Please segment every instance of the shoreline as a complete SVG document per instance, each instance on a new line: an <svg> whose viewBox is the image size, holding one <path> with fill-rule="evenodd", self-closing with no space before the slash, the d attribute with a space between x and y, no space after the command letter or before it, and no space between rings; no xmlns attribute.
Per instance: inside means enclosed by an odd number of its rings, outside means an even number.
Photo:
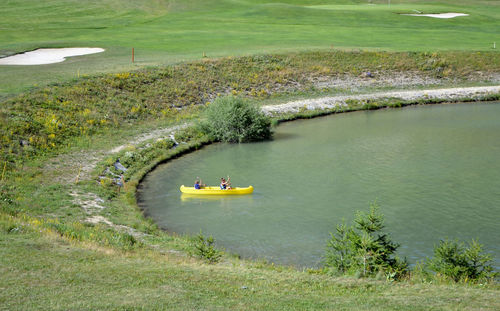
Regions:
<svg viewBox="0 0 500 311"><path fill-rule="evenodd" d="M437 103L449 101L469 101L480 100L489 95L495 95L500 96L500 85L495 86L458 88L449 88L425 90L394 91L325 97L321 98L292 101L282 104L261 106L264 112L281 122L306 117L308 118L327 114L340 113L366 109L369 100L382 99L387 101L393 99L414 101L409 103L395 106L399 107L411 104L418 104L418 100L428 100ZM117 158L129 148L137 148L141 145L161 139L172 138L179 130L189 127L192 123L186 123L153 129L129 137L127 142L116 145L110 145L105 149L91 151L83 150L57 155L45 163L44 168L45 174L50 176L55 172L73 172L69 174L60 174L52 177L59 183L66 184L75 182L75 177L80 181L93 181L98 167L103 166L103 162L110 158ZM125 192L134 197L133 202L128 203L130 208L137 208L137 191L143 179L159 165L196 150L211 142L179 142L182 148L178 148L172 153L145 165L141 164L137 169L138 173L131 176L127 183L132 186ZM116 225L106 217L96 217L101 210L106 209L102 204L103 200L97 195L97 189L80 193L72 190L70 194L73 202L82 208L87 214L83 222L90 221L94 223L98 222L112 227ZM375 109L392 106L386 103L381 102ZM351 101L365 101L353 107ZM148 218L145 214L141 212L143 218ZM308 110L304 114L304 109Z"/></svg>
<svg viewBox="0 0 500 311"><path fill-rule="evenodd" d="M395 91L381 92L365 94L332 96L313 99L301 100L275 105L268 105L261 107L265 114L272 116L277 114L290 113L298 113L301 109L314 110L324 110L348 106L347 102L352 100L363 101L385 99L397 99L407 101L427 100L454 101L464 98L474 100L475 98L479 99L484 96L500 93L500 85L495 86L475 87L450 88L423 90Z"/></svg>
<svg viewBox="0 0 500 311"><path fill-rule="evenodd" d="M300 100L274 105L266 105L261 107L264 113L276 117L280 114L295 113L299 113L304 107L308 110L327 110L339 107L346 107L349 100L361 100L384 99L395 98L409 101L423 99L429 99L438 101L456 100L464 98L468 98L472 100L475 98L479 99L483 96L496 94L500 94L500 85L495 86L479 87L455 88L434 89L426 90L394 91L351 95L332 96L315 99ZM190 124L186 124L162 128L143 133L130 139L131 141L126 144L122 144L104 152L103 158L110 155L117 154L128 146L134 146L147 141L151 141L166 136L172 137L178 130L188 127ZM89 174L101 160L94 159L90 165L83 165ZM162 163L157 163L155 167Z"/></svg>
<svg viewBox="0 0 500 311"><path fill-rule="evenodd" d="M371 93L354 95L326 97L315 99L292 101L283 104L262 106L261 109L267 114L277 118L282 117L279 121L290 121L301 118L301 109L305 107L308 110L312 112L309 117L313 117L336 113L342 113L360 110L363 110L362 106L356 109L349 109L337 111L335 108L342 107L344 108L350 105L345 101L354 100L387 99L399 99L405 101L429 100L434 102L429 104L453 103L454 101L461 100L465 102L484 101L484 97L490 95L495 95L500 96L500 85L495 86L458 88L450 88L426 90L395 91ZM129 189L133 192L135 199L135 206L138 207L139 194L138 191L144 178L158 166L167 163L171 160L200 149L211 142L205 142L199 147L192 148L190 147L183 151L165 159L148 165L147 169L142 171L140 175L132 178L134 185L133 189ZM170 136L173 136L177 130L188 127L191 124L185 124L182 126L177 126L166 128L156 130L148 133L144 133L139 136L146 136L152 140L159 139L162 133L168 132ZM121 150L126 146L120 145L107 152L108 155L112 153L118 155L117 151ZM178 234L166 228L165 228L161 230L169 234ZM142 208L139 208L145 219L149 217ZM393 108L401 108L410 104L405 104L400 106L396 106ZM378 108L391 107L388 105L382 105ZM295 117L287 119L290 114ZM157 132L160 136L156 135L151 134Z"/></svg>
<svg viewBox="0 0 500 311"><path fill-rule="evenodd" d="M310 99L291 101L283 104L271 105L266 105L261 107L264 112L272 117L283 116L290 114L300 117L301 109L305 109L318 112L318 114L312 114L311 117L319 116L336 113L342 113L355 111L364 109L345 110L337 111L331 110L340 107L349 107L347 101L352 100L356 100L365 101L375 99L397 99L405 101L432 100L436 101L428 105L439 104L450 104L462 102L457 100L466 99L463 101L471 103L476 101L483 102L488 102L480 99L485 96L500 94L500 85L495 86L456 88L449 88L425 90L394 91L340 96L332 96L315 99ZM182 157L184 155L200 149L190 149L173 157L151 165L149 170L139 177L135 191L136 205L140 197L139 190L145 177L161 164L167 163L174 158ZM168 234L180 234L165 227L160 229ZM304 268L306 269L319 267L302 267L283 265L297 269ZM251 261L263 259L261 258L249 258L241 257ZM145 217L149 218L144 209L139 208ZM389 108L389 105L383 105L379 108ZM409 105L402 105L394 108L402 108ZM496 99L489 102L496 102ZM272 263L279 266L279 263ZM289 121L297 120L293 118Z"/></svg>
<svg viewBox="0 0 500 311"><path fill-rule="evenodd" d="M430 99L442 101L450 100L451 101L464 98L468 98L472 100L475 98L479 99L483 96L496 94L500 94L500 85L495 86L456 88L433 89L427 90L393 91L350 95L332 96L313 99L291 101L283 104L267 105L261 107L262 111L269 115L276 116L276 114L297 113L304 107L308 110L325 110L347 105L346 101L353 100L361 100L384 99L394 98L407 101L423 99ZM143 133L131 139L132 142L116 146L105 152L108 155L115 154L123 150L126 146L133 145L147 141L157 139L166 135L173 136L177 130L185 128L191 124L185 124L162 128Z"/></svg>

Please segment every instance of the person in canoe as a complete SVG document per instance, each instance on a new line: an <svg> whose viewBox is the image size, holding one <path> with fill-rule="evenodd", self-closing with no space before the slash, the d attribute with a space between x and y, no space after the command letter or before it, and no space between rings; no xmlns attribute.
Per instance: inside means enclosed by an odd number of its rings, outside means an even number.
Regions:
<svg viewBox="0 0 500 311"><path fill-rule="evenodd" d="M222 177L221 179L220 188L222 190L224 190L231 189L230 180L229 176L227 180Z"/></svg>
<svg viewBox="0 0 500 311"><path fill-rule="evenodd" d="M202 183L202 182L200 178L198 177L197 177L194 184L194 188L197 189L201 189L207 185L203 184Z"/></svg>

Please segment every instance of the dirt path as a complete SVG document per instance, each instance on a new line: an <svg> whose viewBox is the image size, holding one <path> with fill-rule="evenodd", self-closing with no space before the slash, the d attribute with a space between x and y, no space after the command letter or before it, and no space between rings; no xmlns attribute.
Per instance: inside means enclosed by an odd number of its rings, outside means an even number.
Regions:
<svg viewBox="0 0 500 311"><path fill-rule="evenodd" d="M44 174L51 174L48 176L61 183L73 183L77 180L87 180L91 178L91 174L99 162L110 156L119 152L128 146L136 146L146 141L166 137L172 137L175 132L182 128L187 126L189 124L184 124L165 128L161 128L130 138L127 143L116 146L108 150L93 151L84 150L67 154L62 154L54 158L48 162L44 169Z"/></svg>
<svg viewBox="0 0 500 311"><path fill-rule="evenodd" d="M173 138L174 133L180 129L184 128L188 126L188 124L182 124L184 125L175 126L164 128L157 129L147 133L144 133L134 138L126 144L121 145L114 148L109 151L108 154L118 153L126 147L130 145L136 145L151 139L156 139L167 136Z"/></svg>
<svg viewBox="0 0 500 311"><path fill-rule="evenodd" d="M141 134L128 140L126 144L122 144L114 147L108 150L74 152L69 154L62 154L52 159L44 168L44 173L47 177L60 183L72 185L69 192L72 198L72 203L78 206L84 210L87 216L83 221L96 224L101 223L109 226L119 231L126 232L132 235L136 238L141 239L144 234L130 227L115 224L105 217L100 215L100 212L106 208L105 200L104 200L94 193L81 191L76 184L77 181L90 180L95 169L98 163L111 155L116 154L128 146L136 146L146 141L161 138L168 137L172 138L176 131L188 125L188 124L181 125L164 128L160 128L146 133Z"/></svg>

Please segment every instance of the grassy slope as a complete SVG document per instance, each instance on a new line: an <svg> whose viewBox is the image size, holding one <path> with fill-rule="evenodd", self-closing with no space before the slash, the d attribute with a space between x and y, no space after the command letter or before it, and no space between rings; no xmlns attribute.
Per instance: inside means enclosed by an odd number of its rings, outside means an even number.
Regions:
<svg viewBox="0 0 500 311"><path fill-rule="evenodd" d="M107 48L106 53L70 59L62 64L46 66L1 66L0 71L0 94L15 93L30 87L74 78L80 75L101 72L120 71L151 65L171 63L199 58L205 53L211 57L310 49L327 49L333 47L341 49L380 49L400 51L453 50L491 50L494 41L500 42L498 20L500 13L498 2L482 1L481 7L472 1L444 1L437 3L422 1L393 1L390 7L383 1L374 1L378 5L366 5L366 1L315 1L311 0L295 1L267 1L198 1L144 1L140 2L111 0L95 1L54 0L41 2L30 0L9 0L0 13L0 54L6 54L43 47L97 46ZM402 16L394 13L411 12L415 9L425 12L468 12L471 16L447 20ZM131 47L136 48L136 63L131 64Z"/></svg>
<svg viewBox="0 0 500 311"><path fill-rule="evenodd" d="M0 161L7 160L10 167L21 156L28 157L63 147L74 137L92 135L97 132L116 128L124 125L175 117L178 108L205 104L220 94L239 94L257 101L280 96L291 96L298 92L312 92L316 87L314 80L358 77L362 72L370 71L381 77L398 76L402 73L410 72L424 79L440 79L441 83L455 86L459 83L484 83L476 72L480 70L485 77L499 72L500 58L494 52L482 53L447 52L439 53L382 53L374 52L354 53L334 51L236 58L201 61L173 67L163 67L130 73L111 74L43 89L6 101L0 109L0 146L3 150L0 154ZM349 90L333 86L319 90L319 94L340 93ZM29 148L21 147L19 141L29 141Z"/></svg>
<svg viewBox="0 0 500 311"><path fill-rule="evenodd" d="M263 267L233 260L214 266L205 264L171 253L163 254L142 249L126 253L91 245L73 244L54 235L41 235L35 232L20 232L7 234L2 230L0 234L0 309L5 310L87 310L91 309L108 310L126 309L135 310L198 310L323 310L327 309L344 310L494 310L500 307L497 297L498 291L493 287L441 285L427 284L393 284L379 281L339 279L281 268Z"/></svg>

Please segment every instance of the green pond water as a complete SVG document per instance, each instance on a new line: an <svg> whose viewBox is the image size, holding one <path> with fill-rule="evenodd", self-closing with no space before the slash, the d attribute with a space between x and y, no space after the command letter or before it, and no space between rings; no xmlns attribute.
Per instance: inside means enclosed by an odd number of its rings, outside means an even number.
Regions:
<svg viewBox="0 0 500 311"><path fill-rule="evenodd" d="M500 103L472 104L435 105L349 113L286 123L279 126L272 141L248 144L214 144L160 166L147 176L138 191L140 207L163 228L176 233L197 234L201 229L205 235L214 235L217 245L247 258L260 258L274 262L302 267L320 267L329 233L344 219L350 224L356 210L368 211L370 202L376 201L385 217L387 231L395 241L401 244L399 255L406 256L411 263L432 255L433 246L445 237L465 240L478 239L495 258L494 265L500 268ZM188 197L181 195L179 188L181 184L192 186L195 178L199 175L206 184L217 185L220 177L231 176L233 186L253 185L255 189L253 195L224 197Z"/></svg>

